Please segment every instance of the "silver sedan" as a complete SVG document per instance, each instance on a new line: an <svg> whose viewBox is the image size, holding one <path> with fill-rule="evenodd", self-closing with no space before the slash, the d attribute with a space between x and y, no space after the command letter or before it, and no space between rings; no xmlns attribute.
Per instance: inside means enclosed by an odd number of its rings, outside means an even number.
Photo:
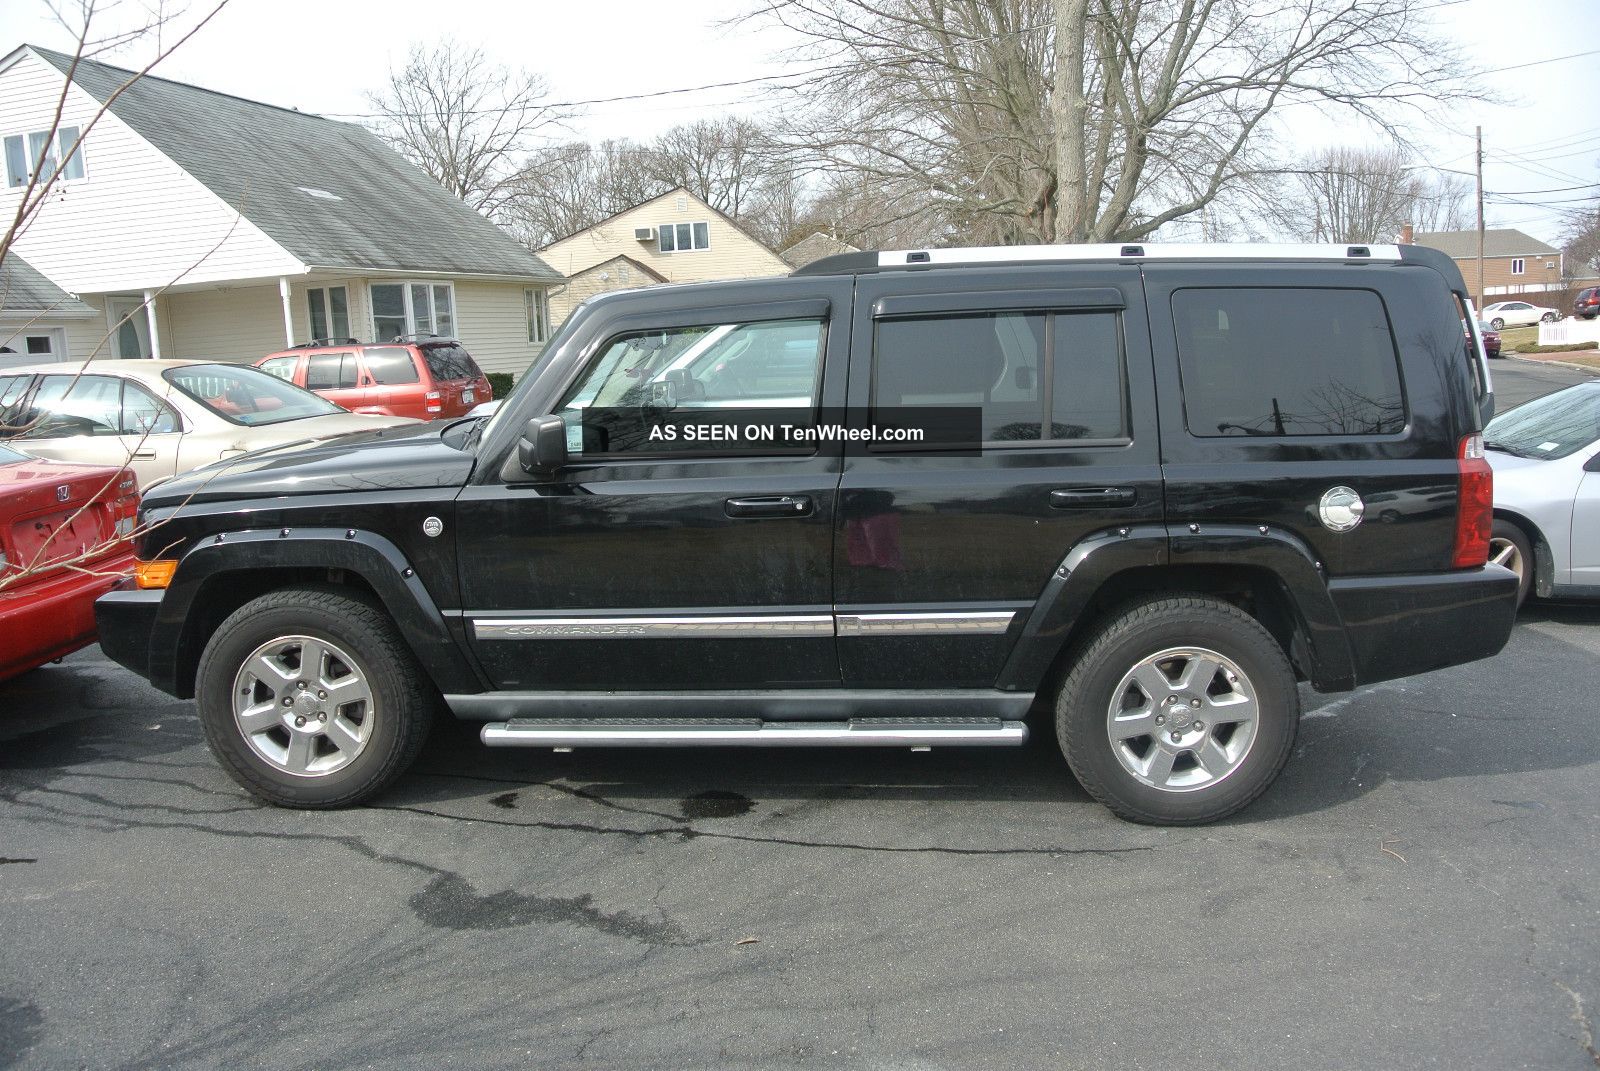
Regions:
<svg viewBox="0 0 1600 1071"><path fill-rule="evenodd" d="M1491 559L1511 569L1521 577L1520 600L1532 593L1540 596L1600 598L1600 384L1600 379L1574 386L1527 403L1493 419L1484 432L1487 455L1494 472L1494 526L1491 542Z"/></svg>

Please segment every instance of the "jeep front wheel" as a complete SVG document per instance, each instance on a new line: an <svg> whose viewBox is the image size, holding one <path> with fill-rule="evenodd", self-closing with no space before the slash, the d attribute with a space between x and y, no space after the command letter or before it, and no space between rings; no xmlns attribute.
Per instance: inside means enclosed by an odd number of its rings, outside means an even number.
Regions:
<svg viewBox="0 0 1600 1071"><path fill-rule="evenodd" d="M376 795L406 771L417 755L430 727L436 695L383 609L364 599L338 590L298 589L275 592L247 603L221 623L200 658L196 694L198 713L210 748L233 779L254 796L277 805L302 808L329 808L354 804Z"/></svg>
<svg viewBox="0 0 1600 1071"><path fill-rule="evenodd" d="M1070 767L1086 790L1122 818L1150 824L1189 825L1218 820L1248 805L1271 785L1287 760L1299 722L1299 700L1294 674L1280 645L1256 620L1228 602L1201 596L1155 598L1126 607L1101 624L1077 659L1057 698L1057 734Z"/></svg>

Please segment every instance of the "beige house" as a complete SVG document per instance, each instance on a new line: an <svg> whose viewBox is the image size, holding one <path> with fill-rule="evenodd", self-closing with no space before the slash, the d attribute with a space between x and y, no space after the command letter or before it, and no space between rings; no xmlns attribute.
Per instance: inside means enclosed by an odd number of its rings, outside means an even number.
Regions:
<svg viewBox="0 0 1600 1071"><path fill-rule="evenodd" d="M157 357L252 362L270 352L318 338L382 339L424 333L457 336L486 371L521 372L536 358L550 332L544 294L562 277L363 128L179 83L25 45L0 59L0 145L3 149L0 213L10 218L34 174L58 174L57 186L1 264L0 367L25 361Z"/></svg>
<svg viewBox="0 0 1600 1071"><path fill-rule="evenodd" d="M858 248L823 232L816 232L781 251L780 256L793 268L797 270L820 259L830 256L862 252Z"/></svg>
<svg viewBox="0 0 1600 1071"><path fill-rule="evenodd" d="M1563 277L1563 255L1561 251L1519 230L1507 228L1485 229L1483 243L1483 290L1481 305L1525 294L1529 300L1542 299L1543 292L1561 290L1566 284ZM1469 289L1477 289L1478 231L1469 230L1446 232L1416 232L1412 237L1413 243L1443 251L1458 264Z"/></svg>
<svg viewBox="0 0 1600 1071"><path fill-rule="evenodd" d="M662 282L686 282L785 275L792 269L779 255L699 197L679 187L560 240L539 251L540 259L568 278L568 288L551 292L549 300L551 321L559 325L582 300L597 293Z"/></svg>

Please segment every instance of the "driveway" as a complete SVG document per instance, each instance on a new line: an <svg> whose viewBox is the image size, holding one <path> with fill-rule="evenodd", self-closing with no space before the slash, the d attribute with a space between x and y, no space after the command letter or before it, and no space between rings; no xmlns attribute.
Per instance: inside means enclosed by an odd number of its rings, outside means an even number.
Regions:
<svg viewBox="0 0 1600 1071"><path fill-rule="evenodd" d="M1021 751L865 752L486 751L466 727L450 726L414 775L376 806L336 814L262 809L237 792L206 753L190 703L169 700L90 650L0 688L0 1068L736 1068L1393 1067L1593 1069L1600 957L1600 718L1595 718L1600 609L1545 607L1528 614L1498 659L1334 697L1312 695L1294 758L1278 786L1239 819L1198 830L1145 829L1115 821L1072 783L1044 726Z"/></svg>

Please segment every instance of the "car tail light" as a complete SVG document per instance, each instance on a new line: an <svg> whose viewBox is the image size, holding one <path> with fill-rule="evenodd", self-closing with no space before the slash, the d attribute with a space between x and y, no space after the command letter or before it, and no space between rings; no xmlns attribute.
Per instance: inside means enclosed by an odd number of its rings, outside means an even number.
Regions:
<svg viewBox="0 0 1600 1071"><path fill-rule="evenodd" d="M1491 468L1485 457L1481 433L1462 438L1458 454L1458 472L1459 482L1457 520L1453 556L1453 568L1476 568L1484 565L1488 559L1490 538L1493 524L1493 476Z"/></svg>
<svg viewBox="0 0 1600 1071"><path fill-rule="evenodd" d="M430 413L435 413L442 412L442 393L439 391L427 391L425 395L426 411Z"/></svg>

